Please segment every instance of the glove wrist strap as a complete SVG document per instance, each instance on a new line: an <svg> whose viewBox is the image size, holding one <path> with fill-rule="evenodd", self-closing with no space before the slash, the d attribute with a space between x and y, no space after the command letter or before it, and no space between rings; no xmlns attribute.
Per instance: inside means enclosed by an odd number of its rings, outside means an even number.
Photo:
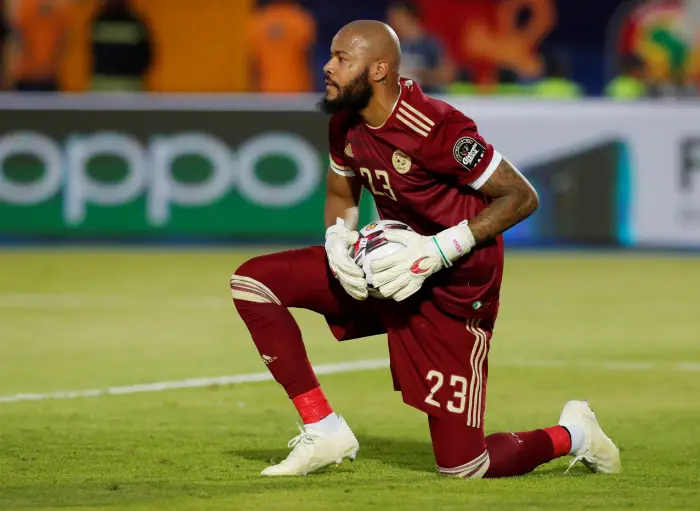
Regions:
<svg viewBox="0 0 700 511"><path fill-rule="evenodd" d="M445 230L432 237L435 246L443 261L444 266L448 267L452 266L452 263L471 250L476 244L474 237L465 220L458 225Z"/></svg>

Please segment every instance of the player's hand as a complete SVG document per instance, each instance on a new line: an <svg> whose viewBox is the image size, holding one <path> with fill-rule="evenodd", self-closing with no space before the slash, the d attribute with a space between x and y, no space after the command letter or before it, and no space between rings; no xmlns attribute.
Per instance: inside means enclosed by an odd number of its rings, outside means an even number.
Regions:
<svg viewBox="0 0 700 511"><path fill-rule="evenodd" d="M349 247L358 240L360 234L356 231L351 231L346 228L342 220L338 220L338 222L327 229L325 246L330 268L333 274L348 294L355 299L360 300L366 299L368 295L367 284L363 270L356 264L349 254Z"/></svg>
<svg viewBox="0 0 700 511"><path fill-rule="evenodd" d="M373 285L378 288L381 295L386 298L392 298L397 301L402 301L414 294L420 289L427 278L443 268L452 266L453 262L471 250L475 244L474 238L465 220L457 226L445 230L434 236L423 236L413 231L399 230L389 230L385 232L386 239L404 245L406 249L372 262L370 265L372 273Z"/></svg>

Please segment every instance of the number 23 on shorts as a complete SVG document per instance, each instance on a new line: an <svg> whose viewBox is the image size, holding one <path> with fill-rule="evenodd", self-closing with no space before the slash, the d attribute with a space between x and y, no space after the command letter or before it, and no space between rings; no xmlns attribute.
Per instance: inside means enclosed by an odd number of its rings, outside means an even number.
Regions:
<svg viewBox="0 0 700 511"><path fill-rule="evenodd" d="M458 375L449 375L449 385L453 390L453 398L446 401L446 407L448 411L456 414L460 414L464 412L466 404L466 397L468 385L465 377ZM441 408L441 404L433 396L442 388L445 383L445 376L440 371L432 370L427 373L426 379L432 384L430 394L425 398L425 402L430 405Z"/></svg>

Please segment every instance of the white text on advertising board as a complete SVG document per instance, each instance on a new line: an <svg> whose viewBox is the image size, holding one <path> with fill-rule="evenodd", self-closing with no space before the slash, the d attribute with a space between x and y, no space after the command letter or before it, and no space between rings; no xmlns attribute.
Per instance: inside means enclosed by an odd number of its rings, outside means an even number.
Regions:
<svg viewBox="0 0 700 511"><path fill-rule="evenodd" d="M315 148L299 135L285 133L267 133L249 138L234 150L219 139L206 133L192 132L152 137L145 145L131 135L115 132L103 132L69 137L63 146L46 135L36 132L15 132L0 138L0 201L20 205L40 204L59 193L63 194L64 215L67 225L80 225L85 221L88 205L114 206L127 203L141 196L146 196L146 217L152 226L166 225L170 218L171 205L196 207L214 203L229 193L233 187L248 201L264 207L290 207L303 202L317 189L322 176L320 159ZM273 185L260 179L256 171L258 163L269 156L282 156L292 161L297 170L290 181ZM45 171L33 182L15 182L8 179L4 170L7 159L18 155L29 155L40 161ZM89 177L88 164L98 156L114 156L124 161L127 169L124 177L116 183L101 182ZM193 155L209 162L211 171L205 180L193 184L174 179L172 168L178 158Z"/></svg>

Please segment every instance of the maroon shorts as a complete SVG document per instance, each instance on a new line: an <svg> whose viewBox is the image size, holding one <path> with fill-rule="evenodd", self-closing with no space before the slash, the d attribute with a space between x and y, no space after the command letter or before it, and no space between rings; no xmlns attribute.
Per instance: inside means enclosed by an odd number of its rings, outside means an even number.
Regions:
<svg viewBox="0 0 700 511"><path fill-rule="evenodd" d="M464 416L467 427L483 428L489 350L493 324L482 319L462 319L445 314L429 301L415 302L405 307L395 302L377 304L369 299L374 317L372 323L375 328L368 332L359 332L356 325L357 319L349 316L326 319L335 337L341 341L357 338L358 334L371 335L387 332L391 370L395 390L400 391L404 402L432 416L447 419Z"/></svg>
<svg viewBox="0 0 700 511"><path fill-rule="evenodd" d="M370 298L364 301L353 300L330 273L324 248L316 246L263 256L267 270L265 283L284 306L311 310L324 315L334 336L340 341L387 333L391 368L395 389L401 392L404 402L434 417L448 419L464 418L467 426L482 429L483 423L488 366L487 359L494 322L482 319L459 318L442 312L430 301L418 298L400 302Z"/></svg>

